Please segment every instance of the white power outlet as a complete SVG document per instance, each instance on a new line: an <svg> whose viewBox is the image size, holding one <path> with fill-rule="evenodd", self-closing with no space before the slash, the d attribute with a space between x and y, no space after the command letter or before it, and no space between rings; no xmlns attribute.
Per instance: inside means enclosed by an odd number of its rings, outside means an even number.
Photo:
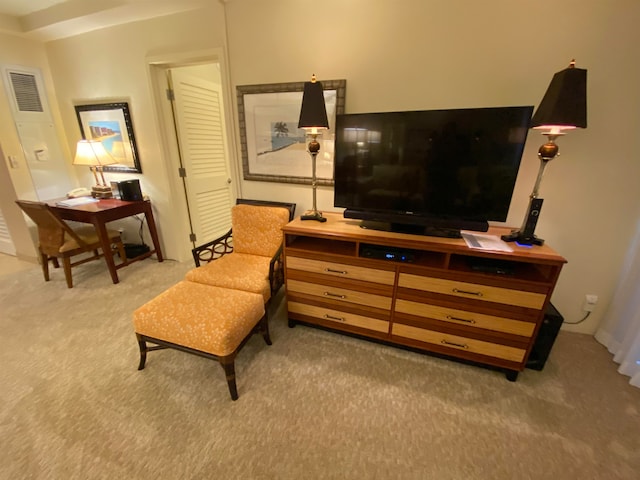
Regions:
<svg viewBox="0 0 640 480"><path fill-rule="evenodd" d="M595 308L596 305L598 301L598 296L593 294L587 294L585 297L585 302L583 306L583 311L588 312L592 312Z"/></svg>

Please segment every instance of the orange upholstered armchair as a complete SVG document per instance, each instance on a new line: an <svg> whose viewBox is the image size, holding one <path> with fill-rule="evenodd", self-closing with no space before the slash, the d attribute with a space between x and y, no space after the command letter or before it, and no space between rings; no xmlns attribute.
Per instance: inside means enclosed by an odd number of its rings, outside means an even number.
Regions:
<svg viewBox="0 0 640 480"><path fill-rule="evenodd" d="M265 304L280 288L284 281L282 259L283 227L293 218L296 204L239 199L237 204L232 209L232 229L219 238L193 249L193 256L197 267L188 272L185 279L192 282L262 294Z"/></svg>

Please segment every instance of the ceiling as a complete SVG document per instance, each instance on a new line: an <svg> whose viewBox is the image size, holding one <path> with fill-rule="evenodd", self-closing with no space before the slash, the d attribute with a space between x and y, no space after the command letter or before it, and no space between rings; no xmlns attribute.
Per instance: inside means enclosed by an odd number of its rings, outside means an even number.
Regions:
<svg viewBox="0 0 640 480"><path fill-rule="evenodd" d="M0 32L43 41L48 41L80 34L106 27L172 14L204 7L217 0L0 0Z"/></svg>

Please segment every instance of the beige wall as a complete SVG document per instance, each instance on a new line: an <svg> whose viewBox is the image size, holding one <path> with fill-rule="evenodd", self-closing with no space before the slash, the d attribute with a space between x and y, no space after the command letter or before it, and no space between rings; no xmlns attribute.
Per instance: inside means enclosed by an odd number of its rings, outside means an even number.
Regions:
<svg viewBox="0 0 640 480"><path fill-rule="evenodd" d="M561 155L548 167L540 192L545 201L536 233L569 260L552 299L568 323L581 319L584 294L597 294L600 300L596 309L584 323L567 329L593 333L609 300L640 213L640 189L636 186L640 175L640 110L640 64L634 61L634 45L640 44L640 3L633 0L615 0L610 2L569 0L543 0L536 2L445 0L357 0L343 1L279 0L266 3L254 0L233 0L227 4L227 22L232 82L236 85L302 81L315 72L320 80L347 78L346 112L359 112L531 104L538 105L554 73L564 69L574 57L579 67L588 69L589 129L576 131L558 141ZM507 224L520 227L538 169L537 150L545 138L532 131L529 137ZM241 188L245 196L296 200L302 209L311 207L311 189L244 181ZM332 189L322 188L318 195L318 208L332 210Z"/></svg>
<svg viewBox="0 0 640 480"><path fill-rule="evenodd" d="M213 1L210 8L105 29L48 43L46 48L56 86L58 101L71 148L81 137L73 106L82 103L103 103L113 101L128 101L143 174L105 173L106 182L138 178L143 191L151 198L156 222L162 239L163 251L168 258L186 259L183 249L178 252L178 237L187 239L188 231L182 231L186 213L180 206L179 192L175 192L170 178L177 170L169 169L170 159L163 149L164 140L151 81L149 62L171 57L184 52L195 52L224 46L224 13L222 5ZM130 220L128 229L126 224L125 241L139 242L137 237L131 238L131 231L136 232L137 222ZM92 184L90 176L85 172L84 185Z"/></svg>
<svg viewBox="0 0 640 480"><path fill-rule="evenodd" d="M232 94L236 85L304 81L314 72L321 79L347 79L347 112L538 104L554 73L566 67L572 58L589 71L589 127L559 139L561 156L549 166L540 192L545 201L537 233L569 260L552 299L569 323L581 319L584 294L596 294L601 298L596 310L584 323L567 329L589 333L594 331L609 300L639 216L640 140L639 94L640 72L633 48L640 42L640 3L634 0L578 0L523 2L496 0L473 2L466 0L326 0L320 3L309 0L230 0L224 4L216 2L204 10L115 27L46 44L46 55L26 53L26 60L50 65L69 150L80 137L73 106L80 101L129 100L144 174L139 177L144 189L151 195L166 251L170 257L181 210L172 204L172 194L147 65L150 56L227 46ZM520 226L538 168L536 152L544 138L531 131L507 224ZM311 206L310 187L240 180L241 196L298 202L299 212ZM321 209L333 210L332 189L322 187L317 199ZM241 169L237 147L237 118L233 119L236 168Z"/></svg>
<svg viewBox="0 0 640 480"><path fill-rule="evenodd" d="M5 87L3 77L0 89L0 148L3 164L0 168L0 205L16 250L16 256L32 261L36 260L36 250L32 242L27 222L14 202L16 198L38 200L20 141ZM42 74L51 111L61 143L66 146L62 129L46 52L43 44L0 33L0 66L26 66L39 69ZM16 158L16 167L12 166L8 160L9 156Z"/></svg>

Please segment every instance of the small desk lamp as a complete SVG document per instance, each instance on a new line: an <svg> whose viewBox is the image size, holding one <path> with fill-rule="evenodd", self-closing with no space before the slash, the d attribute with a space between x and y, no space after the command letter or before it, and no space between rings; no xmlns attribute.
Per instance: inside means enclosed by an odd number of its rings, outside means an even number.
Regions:
<svg viewBox="0 0 640 480"><path fill-rule="evenodd" d="M546 165L558 155L558 147L555 141L558 136L564 135L564 130L587 127L587 111L586 90L587 70L575 68L575 60L572 60L568 68L555 74L537 110L533 115L531 123L532 128L542 130L542 134L547 136L548 142L540 147L538 153L540 164L538 175L530 198L529 207L521 228L501 237L505 242L514 241L523 245L542 245L545 241L537 237L534 232L541 208L543 199L538 197L539 188Z"/></svg>
<svg viewBox="0 0 640 480"><path fill-rule="evenodd" d="M317 209L316 204L317 179L316 177L316 158L320 149L320 143L316 140L320 130L328 129L329 126L322 84L317 81L314 73L310 82L305 82L304 87L302 103L298 127L305 129L306 133L311 136L311 140L308 144L308 151L312 159L312 179L313 201L312 209L301 215L301 220L314 220L325 223L326 219Z"/></svg>
<svg viewBox="0 0 640 480"><path fill-rule="evenodd" d="M89 165L97 185L92 186L92 196L96 198L110 198L113 196L111 187L106 185L103 173L102 166L116 163L116 161L105 149L101 142L96 140L80 140L77 144L76 154L73 163L75 165ZM98 173L101 175L99 180Z"/></svg>

